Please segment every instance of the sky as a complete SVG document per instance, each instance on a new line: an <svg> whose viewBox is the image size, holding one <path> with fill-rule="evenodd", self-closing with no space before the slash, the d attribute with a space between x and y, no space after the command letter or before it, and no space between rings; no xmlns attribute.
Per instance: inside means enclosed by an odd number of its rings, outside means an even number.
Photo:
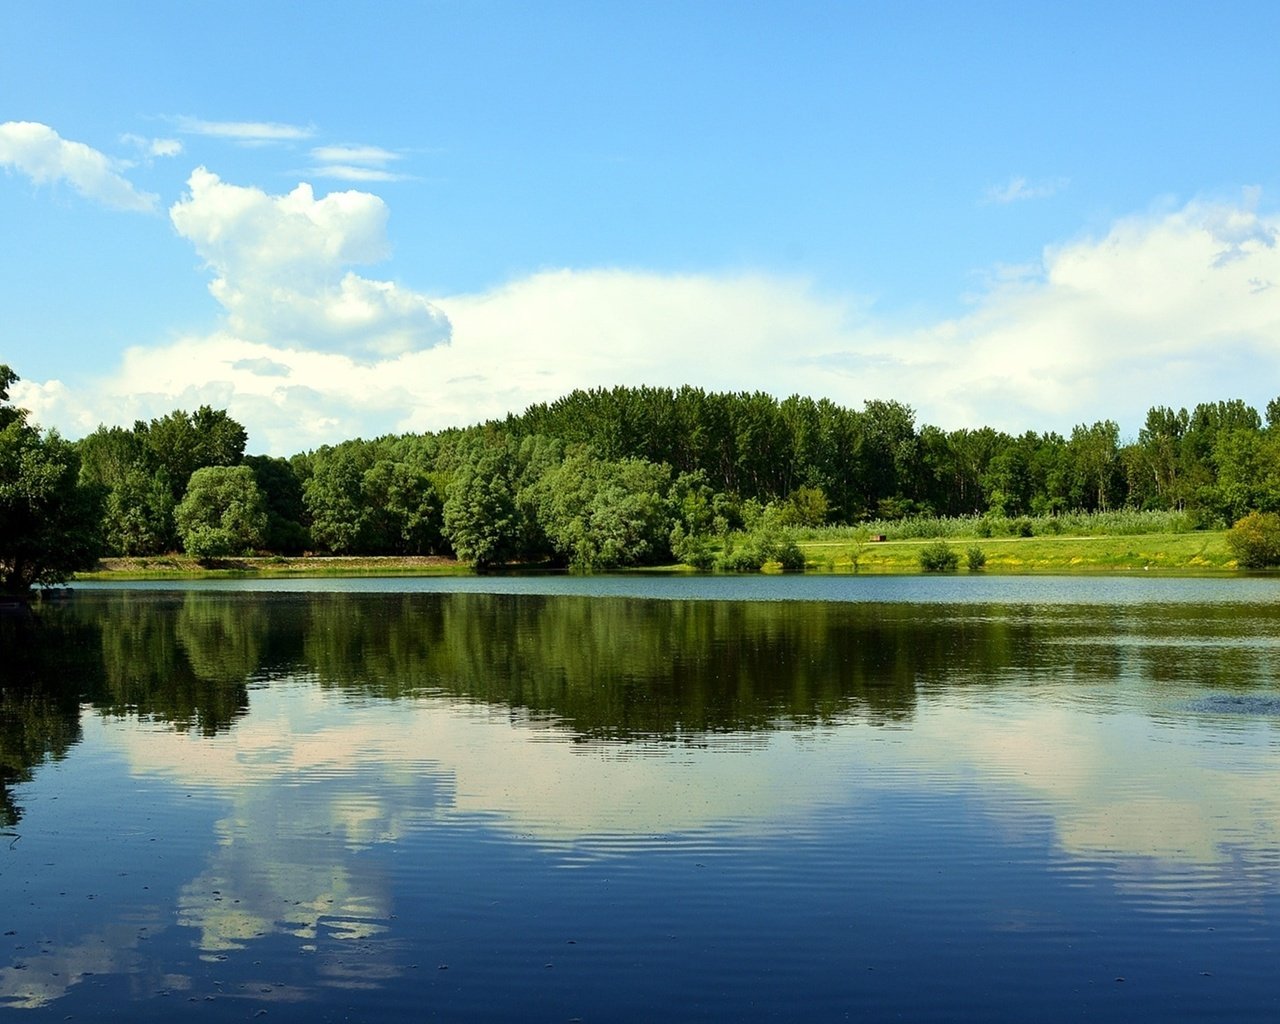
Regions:
<svg viewBox="0 0 1280 1024"><path fill-rule="evenodd" d="M895 399L915 409L918 424L1062 432L1107 417L1134 437L1149 408L1241 397L1260 409L1280 393L1280 66L1280 3L1266 2L717 2L443 2L331 3L7 0L0 42L0 359L22 377L10 397L67 437L209 403L246 425L250 451L284 455L351 438L472 424L586 387L649 385L820 396L857 409L868 399Z"/></svg>

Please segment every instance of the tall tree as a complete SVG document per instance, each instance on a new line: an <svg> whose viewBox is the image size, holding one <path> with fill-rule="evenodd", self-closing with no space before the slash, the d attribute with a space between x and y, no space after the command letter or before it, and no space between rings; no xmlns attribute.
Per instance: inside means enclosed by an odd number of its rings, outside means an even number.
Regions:
<svg viewBox="0 0 1280 1024"><path fill-rule="evenodd" d="M25 411L9 405L9 387L19 379L8 366L0 365L0 591L23 596L34 586L53 585L67 580L74 571L91 566L100 551L101 504L99 491L79 483L80 463L74 446L53 432L45 434L27 422Z"/></svg>
<svg viewBox="0 0 1280 1024"><path fill-rule="evenodd" d="M266 504L249 466L211 466L197 469L192 475L183 500L175 509L175 518L185 551L202 559L249 552L264 542L267 524Z"/></svg>

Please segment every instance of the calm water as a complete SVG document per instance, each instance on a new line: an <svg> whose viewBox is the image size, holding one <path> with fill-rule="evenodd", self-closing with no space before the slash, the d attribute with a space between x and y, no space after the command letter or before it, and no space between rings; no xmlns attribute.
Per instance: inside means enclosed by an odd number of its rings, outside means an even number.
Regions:
<svg viewBox="0 0 1280 1024"><path fill-rule="evenodd" d="M154 1019L346 1021L1181 1020L1280 1020L1280 580L632 579L275 581L185 587L84 588L31 625L0 619L0 1016L17 1020Z"/></svg>

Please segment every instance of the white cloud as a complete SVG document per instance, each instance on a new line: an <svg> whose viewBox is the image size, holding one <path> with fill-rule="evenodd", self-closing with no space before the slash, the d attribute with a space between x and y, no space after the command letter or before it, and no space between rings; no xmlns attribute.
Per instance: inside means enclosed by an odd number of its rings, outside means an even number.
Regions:
<svg viewBox="0 0 1280 1024"><path fill-rule="evenodd" d="M309 176L356 182L389 182L411 180L412 176L373 167L339 164L325 164L311 168L308 172Z"/></svg>
<svg viewBox="0 0 1280 1024"><path fill-rule="evenodd" d="M400 154L375 146L346 144L315 147L310 153L318 164L308 172L310 176L357 182L385 182L410 180L413 176L388 170L387 165L402 158Z"/></svg>
<svg viewBox="0 0 1280 1024"><path fill-rule="evenodd" d="M343 144L316 147L311 150L312 157L323 163L342 163L380 166L401 159L400 154L375 146Z"/></svg>
<svg viewBox="0 0 1280 1024"><path fill-rule="evenodd" d="M39 184L64 181L84 197L118 209L146 212L156 209L157 197L137 190L121 173L122 164L83 143L66 140L50 127L39 122L11 122L0 123L0 166L15 169Z"/></svg>
<svg viewBox="0 0 1280 1024"><path fill-rule="evenodd" d="M168 158L180 155L183 151L183 145L180 140L164 138L149 138L130 133L126 133L120 137L121 142L133 147L145 157L150 158Z"/></svg>
<svg viewBox="0 0 1280 1024"><path fill-rule="evenodd" d="M347 269L351 265L378 262L390 254L385 231L388 209L379 197L360 191L335 192L318 199L309 185L303 183L285 196L272 196L258 189L228 184L201 167L191 174L188 194L170 209L172 223L216 273L209 290L228 313L229 330L245 339L279 346L386 355L430 347L448 339L449 325L443 314L419 294L390 282L365 279Z"/></svg>
<svg viewBox="0 0 1280 1024"><path fill-rule="evenodd" d="M190 117L179 117L174 121L183 133L230 139L243 144L259 144L300 141L310 138L316 133L314 127L271 122L231 121L208 121Z"/></svg>
<svg viewBox="0 0 1280 1024"><path fill-rule="evenodd" d="M1280 291L1280 248L1273 243L1280 219L1256 212L1256 202L1204 203L1120 220L1104 235L1049 248L1034 272L997 276L962 317L916 326L883 322L851 299L819 295L803 281L760 275L674 275L621 270L560 270L541 272L483 293L427 299L389 283L364 280L345 267L385 255L385 207L377 197L350 191L318 199L304 186L280 198L224 184L207 172L196 172L190 197L175 207L174 221L215 270L214 292L230 313L225 331L128 351L117 376L94 384L95 401L75 403L57 384L23 385L39 419L78 434L87 415L118 423L204 402L225 406L249 428L252 446L284 454L353 436L469 424L555 398L577 387L645 384L809 394L857 407L867 398L895 398L916 407L921 421L949 428L986 424L1011 431L1060 429L1106 417L1135 432L1149 406L1241 397L1260 407L1280 390ZM453 329L449 344L430 344L444 337L445 314Z"/></svg>
<svg viewBox="0 0 1280 1024"><path fill-rule="evenodd" d="M1022 176L1014 176L1007 183L989 188L985 194L985 201L989 203L1004 204L1049 197L1067 188L1068 182L1065 178L1050 179L1034 183Z"/></svg>

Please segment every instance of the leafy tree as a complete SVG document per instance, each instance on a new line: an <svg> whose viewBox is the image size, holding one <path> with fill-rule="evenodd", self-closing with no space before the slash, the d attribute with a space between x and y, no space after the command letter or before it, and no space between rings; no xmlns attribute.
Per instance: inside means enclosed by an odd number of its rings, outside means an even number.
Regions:
<svg viewBox="0 0 1280 1024"><path fill-rule="evenodd" d="M1119 427L1113 420L1098 421L1090 426L1078 425L1073 429L1069 445L1069 453L1075 468L1076 482L1074 493L1078 507L1104 511L1108 509L1115 493L1120 468L1119 455Z"/></svg>
<svg viewBox="0 0 1280 1024"><path fill-rule="evenodd" d="M507 441L482 438L465 455L449 487L443 511L444 533L459 557L472 562L479 571L512 559L521 551L520 542L524 532L524 521L516 502L515 461Z"/></svg>
<svg viewBox="0 0 1280 1024"><path fill-rule="evenodd" d="M411 463L381 459L365 472L361 485L362 496L366 504L365 532L369 549L399 554L427 554L440 550L442 543L442 502L433 482L425 472Z"/></svg>
<svg viewBox="0 0 1280 1024"><path fill-rule="evenodd" d="M781 505L781 519L784 525L817 527L826 523L829 512L829 504L822 488L805 485L794 490Z"/></svg>
<svg viewBox="0 0 1280 1024"><path fill-rule="evenodd" d="M106 500L104 526L108 550L128 556L160 553L173 547L168 541L173 533L174 500L166 482L135 468L131 470L109 490Z"/></svg>
<svg viewBox="0 0 1280 1024"><path fill-rule="evenodd" d="M184 498L175 511L175 517L185 551L201 559L248 552L262 544L267 526L266 506L251 469L247 466L227 467L203 467L193 472Z"/></svg>
<svg viewBox="0 0 1280 1024"><path fill-rule="evenodd" d="M26 420L25 411L8 405L9 386L19 378L8 367L0 365L0 572L0 591L23 596L34 586L50 586L67 580L74 571L92 566L100 551L101 504L99 491L79 483L80 465L74 446L53 432L43 434Z"/></svg>
<svg viewBox="0 0 1280 1024"><path fill-rule="evenodd" d="M1138 436L1137 445L1142 457L1140 464L1147 477L1154 485L1159 507L1180 508L1186 497L1180 486L1183 469L1182 449L1184 438L1190 425L1190 417L1185 408L1176 412L1169 407L1159 406L1150 409Z"/></svg>
<svg viewBox="0 0 1280 1024"><path fill-rule="evenodd" d="M340 554L358 550L368 514L363 492L364 473L371 467L371 455L362 441L349 441L332 448L323 447L314 454L311 475L303 485L305 507L311 519L311 533L314 541L324 549Z"/></svg>
<svg viewBox="0 0 1280 1024"><path fill-rule="evenodd" d="M556 552L576 571L589 572L654 560L666 556L672 524L666 496L670 488L670 467L640 459L600 460L584 449L578 449L557 467L544 475L537 485L535 504L538 520Z"/></svg>
<svg viewBox="0 0 1280 1024"><path fill-rule="evenodd" d="M285 553L301 552L309 546L310 536L305 524L308 518L303 498L303 485L290 461L282 458L259 455L245 457L242 463L250 468L266 503L267 523L264 545L269 551Z"/></svg>

